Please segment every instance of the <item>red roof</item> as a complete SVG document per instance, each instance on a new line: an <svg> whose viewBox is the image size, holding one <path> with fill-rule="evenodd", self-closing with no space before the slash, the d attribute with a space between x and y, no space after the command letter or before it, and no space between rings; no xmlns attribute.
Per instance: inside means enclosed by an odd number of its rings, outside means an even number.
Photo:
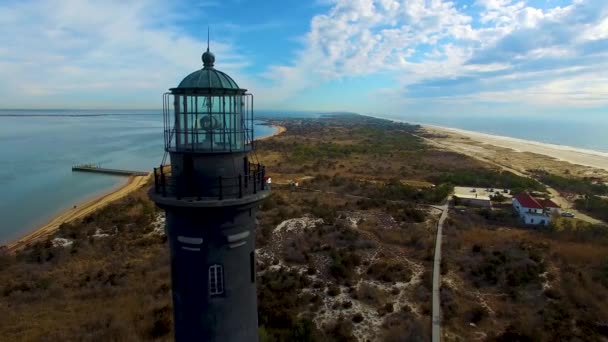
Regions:
<svg viewBox="0 0 608 342"><path fill-rule="evenodd" d="M538 202L546 208L560 208L560 206L554 202L549 199L539 199Z"/></svg>
<svg viewBox="0 0 608 342"><path fill-rule="evenodd" d="M515 200L516 198L522 207L529 208L543 209L543 206L534 198L525 192L524 194L519 194L514 196Z"/></svg>

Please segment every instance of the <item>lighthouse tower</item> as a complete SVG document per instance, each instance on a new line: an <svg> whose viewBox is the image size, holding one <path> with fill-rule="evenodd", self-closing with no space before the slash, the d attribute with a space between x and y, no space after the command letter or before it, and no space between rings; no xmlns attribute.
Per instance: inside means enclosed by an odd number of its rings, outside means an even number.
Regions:
<svg viewBox="0 0 608 342"><path fill-rule="evenodd" d="M151 199L166 212L166 230L170 244L175 337L176 341L257 341L257 308L255 266L255 218L258 204L271 193L265 181L264 166L250 162L249 155L253 150L253 95L240 88L230 76L214 68L215 57L208 49L202 56L203 68L190 74L175 88L164 94L164 146L170 157L170 166L162 165L154 170L155 185L150 192Z"/></svg>

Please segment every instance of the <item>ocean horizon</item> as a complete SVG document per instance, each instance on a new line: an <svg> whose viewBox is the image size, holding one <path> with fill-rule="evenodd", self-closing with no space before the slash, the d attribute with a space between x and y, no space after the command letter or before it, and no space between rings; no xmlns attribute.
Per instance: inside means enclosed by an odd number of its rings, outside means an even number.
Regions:
<svg viewBox="0 0 608 342"><path fill-rule="evenodd" d="M401 117L389 116L375 116L380 118L413 124L458 129L466 131L516 139L566 148L572 150L582 150L608 153L608 116L598 115L576 116L566 116L562 115L550 117L499 116L495 117L474 115L414 115L405 115Z"/></svg>

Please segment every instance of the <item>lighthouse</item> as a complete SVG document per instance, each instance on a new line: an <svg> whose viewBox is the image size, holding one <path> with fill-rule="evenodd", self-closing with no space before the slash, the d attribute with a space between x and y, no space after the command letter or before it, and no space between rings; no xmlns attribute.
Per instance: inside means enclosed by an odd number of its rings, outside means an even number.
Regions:
<svg viewBox="0 0 608 342"><path fill-rule="evenodd" d="M170 157L170 165L162 165L154 170L154 187L150 192L151 199L166 212L166 230L170 248L175 341L258 341L255 253L256 210L263 199L269 196L270 190L266 182L264 166L251 160L251 153L254 149L253 132L254 125L253 108L253 95L238 86L232 78L214 67L215 57L208 48L202 55L203 67L184 78L178 86L170 89L163 96L164 148Z"/></svg>

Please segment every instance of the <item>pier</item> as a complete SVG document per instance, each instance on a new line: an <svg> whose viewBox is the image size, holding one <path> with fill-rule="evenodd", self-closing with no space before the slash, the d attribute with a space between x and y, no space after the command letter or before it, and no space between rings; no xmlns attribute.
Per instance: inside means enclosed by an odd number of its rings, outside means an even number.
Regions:
<svg viewBox="0 0 608 342"><path fill-rule="evenodd" d="M88 172L108 174L112 175L125 176L145 176L149 175L149 172L137 171L118 169L104 168L99 165L91 164L83 164L81 165L76 165L72 167L72 171L81 172Z"/></svg>

